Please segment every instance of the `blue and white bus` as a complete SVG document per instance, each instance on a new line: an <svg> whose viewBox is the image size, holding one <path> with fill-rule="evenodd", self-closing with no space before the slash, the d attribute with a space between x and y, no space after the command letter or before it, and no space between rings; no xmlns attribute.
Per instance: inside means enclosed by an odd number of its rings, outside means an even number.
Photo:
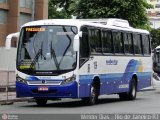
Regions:
<svg viewBox="0 0 160 120"><path fill-rule="evenodd" d="M97 102L99 95L108 94L118 94L121 99L134 100L136 97L136 92L151 85L152 67L150 36L148 31L139 29L136 29L129 26L128 21L119 19L80 20L68 19L56 19L54 20L44 20L29 22L22 26L19 38L16 65L16 89L17 97L33 97L38 105L46 105L47 100L61 98L80 98L87 103L91 105L95 104Z"/></svg>

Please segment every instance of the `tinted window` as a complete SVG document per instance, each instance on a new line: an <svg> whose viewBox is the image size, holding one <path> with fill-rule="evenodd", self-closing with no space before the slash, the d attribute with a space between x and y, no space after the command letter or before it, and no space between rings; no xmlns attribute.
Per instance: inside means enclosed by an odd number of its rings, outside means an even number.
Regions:
<svg viewBox="0 0 160 120"><path fill-rule="evenodd" d="M142 50L141 45L142 47L141 42L141 35L139 34L133 34L134 48L135 55L136 54L142 54Z"/></svg>
<svg viewBox="0 0 160 120"><path fill-rule="evenodd" d="M89 43L88 45L89 38L88 31L87 27L85 27L81 29L82 33L82 38L80 40L80 63L83 63L89 56Z"/></svg>
<svg viewBox="0 0 160 120"><path fill-rule="evenodd" d="M102 52L102 48L101 35L101 31L98 29L91 28L89 31L90 45L91 52L97 53L101 53Z"/></svg>
<svg viewBox="0 0 160 120"><path fill-rule="evenodd" d="M89 31L89 35L90 45L91 52L96 52L96 45L95 38L96 38L95 34L95 30L94 29L90 29Z"/></svg>
<svg viewBox="0 0 160 120"><path fill-rule="evenodd" d="M124 41L124 45L125 53L127 53L132 54L133 52L133 48L132 35L131 33L124 33L123 36Z"/></svg>
<svg viewBox="0 0 160 120"><path fill-rule="evenodd" d="M113 46L112 41L112 32L110 31L102 31L102 38L103 48L103 52L106 53L112 53L113 51L113 49L112 44Z"/></svg>
<svg viewBox="0 0 160 120"><path fill-rule="evenodd" d="M113 36L114 48L115 53L124 53L123 47L123 43L122 36L121 32L113 32Z"/></svg>
<svg viewBox="0 0 160 120"><path fill-rule="evenodd" d="M142 39L143 49L143 53L146 54L150 54L150 40L148 35L142 35Z"/></svg>
<svg viewBox="0 0 160 120"><path fill-rule="evenodd" d="M97 53L101 53L102 52L102 48L101 35L101 31L98 29L96 29L95 32L95 45L96 49L95 49Z"/></svg>

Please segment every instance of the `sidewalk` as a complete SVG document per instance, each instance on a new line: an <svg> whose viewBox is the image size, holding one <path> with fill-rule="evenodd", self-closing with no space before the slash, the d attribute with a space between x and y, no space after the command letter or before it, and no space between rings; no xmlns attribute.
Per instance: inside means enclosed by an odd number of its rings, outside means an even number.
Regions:
<svg viewBox="0 0 160 120"><path fill-rule="evenodd" d="M0 105L2 105L6 103L10 103L13 104L15 102L19 102L28 101L32 99L30 98L16 98L16 92L7 92L9 93L5 92L0 92ZM7 98L7 96L8 96L8 97Z"/></svg>
<svg viewBox="0 0 160 120"><path fill-rule="evenodd" d="M30 98L16 98L16 96L15 87L12 87L8 88L8 91L10 92L6 92L6 88L4 87L0 87L0 105L4 104L5 105L6 103L6 106L9 102L9 104L13 104L15 102L19 102L28 101L32 99Z"/></svg>
<svg viewBox="0 0 160 120"><path fill-rule="evenodd" d="M5 92L0 92L0 101L14 100L18 98L16 98L16 93L14 92L7 92L9 93ZM7 98L7 96L8 96L8 97Z"/></svg>

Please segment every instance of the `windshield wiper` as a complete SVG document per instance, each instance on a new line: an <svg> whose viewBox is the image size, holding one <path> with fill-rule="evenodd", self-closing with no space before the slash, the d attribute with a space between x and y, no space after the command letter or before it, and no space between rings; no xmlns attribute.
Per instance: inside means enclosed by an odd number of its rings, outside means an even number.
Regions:
<svg viewBox="0 0 160 120"><path fill-rule="evenodd" d="M59 70L59 66L56 56L55 52L52 46L52 42L51 40L51 45L50 50L51 48L50 52L51 50L51 59L53 57L57 70Z"/></svg>
<svg viewBox="0 0 160 120"><path fill-rule="evenodd" d="M41 60L43 56L44 60L46 60L46 59L42 52L44 51L42 51L43 47L43 43L42 41L41 47L38 51L33 60L30 66L30 69L33 69L34 67L34 66L38 60L39 56L41 56Z"/></svg>
<svg viewBox="0 0 160 120"><path fill-rule="evenodd" d="M65 55L67 51L71 45L72 41L71 37L67 34L66 35L67 39L68 37L69 43L65 50L61 59L60 60L59 64L61 64L62 61L64 56L65 56ZM63 25L63 31L67 33L67 31L65 27Z"/></svg>

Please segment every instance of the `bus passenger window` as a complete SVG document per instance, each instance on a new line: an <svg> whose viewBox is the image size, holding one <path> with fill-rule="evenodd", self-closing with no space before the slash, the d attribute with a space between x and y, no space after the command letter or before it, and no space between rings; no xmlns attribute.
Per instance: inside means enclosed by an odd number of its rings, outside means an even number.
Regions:
<svg viewBox="0 0 160 120"><path fill-rule="evenodd" d="M88 29L85 27L81 29L82 33L82 38L80 40L80 63L83 63L89 56L89 47L88 40L89 42Z"/></svg>
<svg viewBox="0 0 160 120"><path fill-rule="evenodd" d="M113 36L114 46L114 52L117 53L124 53L124 48L123 45L124 47L123 43L124 45L122 38L122 33L120 32L113 32Z"/></svg>
<svg viewBox="0 0 160 120"><path fill-rule="evenodd" d="M149 55L151 53L150 48L150 40L148 35L142 35L142 39L143 49L143 54L145 54Z"/></svg>
<svg viewBox="0 0 160 120"><path fill-rule="evenodd" d="M94 29L90 29L89 32L89 36L90 42L89 40L91 52L95 53L96 51L96 45L95 38L96 40L95 30Z"/></svg>
<svg viewBox="0 0 160 120"><path fill-rule="evenodd" d="M113 53L113 49L112 44L113 46L112 39L112 35L111 31L102 31L102 38L103 48L103 52L106 53Z"/></svg>
<svg viewBox="0 0 160 120"><path fill-rule="evenodd" d="M123 36L124 41L124 45L125 53L129 54L133 54L133 44L132 37L131 33L124 33Z"/></svg>
<svg viewBox="0 0 160 120"><path fill-rule="evenodd" d="M90 44L90 48L92 53L102 53L102 46L101 37L101 33L100 29L97 29L91 28L89 31Z"/></svg>
<svg viewBox="0 0 160 120"><path fill-rule="evenodd" d="M134 48L134 53L137 54L142 54L142 47L141 42L141 38L140 34L133 34Z"/></svg>

